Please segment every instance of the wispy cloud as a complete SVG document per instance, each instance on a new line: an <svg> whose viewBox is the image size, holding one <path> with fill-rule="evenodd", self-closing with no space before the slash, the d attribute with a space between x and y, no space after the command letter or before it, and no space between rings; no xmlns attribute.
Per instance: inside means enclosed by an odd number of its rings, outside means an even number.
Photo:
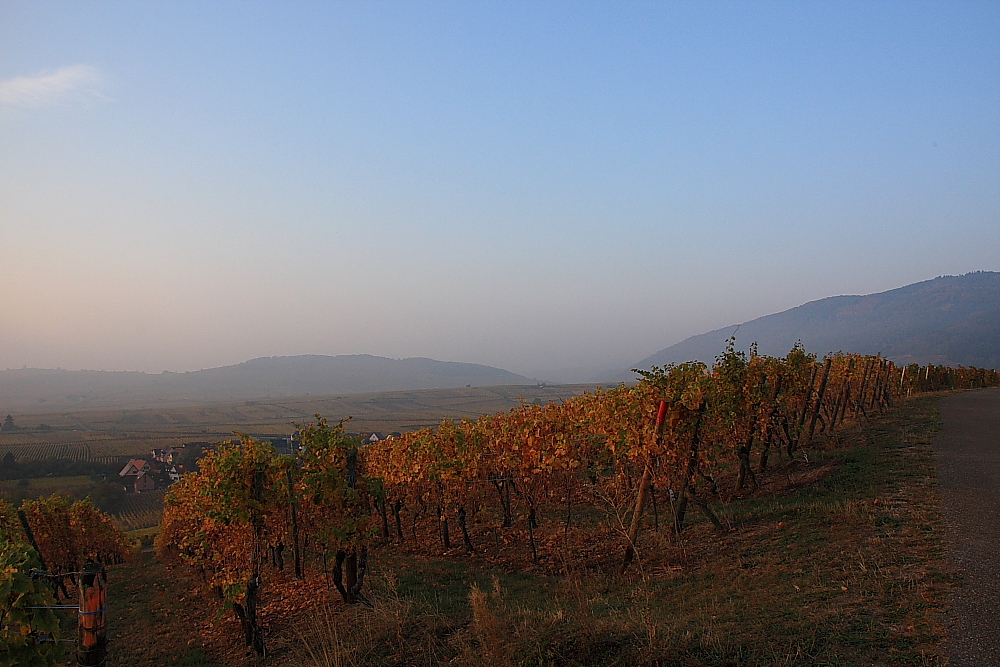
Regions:
<svg viewBox="0 0 1000 667"><path fill-rule="evenodd" d="M99 95L98 88L103 79L102 73L96 68L83 64L77 64L32 76L20 76L0 82L0 106L13 106L29 108L36 108L56 104L66 100L79 99Z"/></svg>

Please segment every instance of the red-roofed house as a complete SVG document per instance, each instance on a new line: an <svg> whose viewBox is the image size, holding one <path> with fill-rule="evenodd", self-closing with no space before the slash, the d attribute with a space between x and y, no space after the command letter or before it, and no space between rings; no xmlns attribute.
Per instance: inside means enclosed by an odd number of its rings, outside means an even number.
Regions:
<svg viewBox="0 0 1000 667"><path fill-rule="evenodd" d="M131 459L120 472L119 475L123 477L130 476L136 476L144 472L148 472L151 468L150 464L146 461L141 459Z"/></svg>
<svg viewBox="0 0 1000 667"><path fill-rule="evenodd" d="M161 475L162 471L156 464L142 459L131 459L119 473L122 478L125 485L125 490L140 493L144 491L153 490L156 486L156 481L155 476Z"/></svg>

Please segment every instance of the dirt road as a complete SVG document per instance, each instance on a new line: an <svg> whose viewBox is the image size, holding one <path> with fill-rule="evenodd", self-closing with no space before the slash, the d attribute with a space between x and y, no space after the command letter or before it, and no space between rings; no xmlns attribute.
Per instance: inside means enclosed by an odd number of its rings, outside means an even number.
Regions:
<svg viewBox="0 0 1000 667"><path fill-rule="evenodd" d="M950 597L950 608L946 621L950 636L945 649L952 666L1000 666L1000 389L989 389L962 393L944 398L938 403L943 427L935 439L934 448L938 464L943 515L947 526L949 560L962 579L962 585Z"/></svg>

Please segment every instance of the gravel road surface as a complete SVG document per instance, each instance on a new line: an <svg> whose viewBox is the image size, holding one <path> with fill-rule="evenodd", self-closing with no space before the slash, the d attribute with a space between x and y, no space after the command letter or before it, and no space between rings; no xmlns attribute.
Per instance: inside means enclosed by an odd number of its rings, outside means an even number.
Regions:
<svg viewBox="0 0 1000 667"><path fill-rule="evenodd" d="M933 445L938 465L943 516L948 530L948 556L952 566L962 578L962 585L951 594L946 619L949 635L945 649L951 665L959 667L977 667L1000 666L1000 388L962 393L943 398L939 403L942 425Z"/></svg>

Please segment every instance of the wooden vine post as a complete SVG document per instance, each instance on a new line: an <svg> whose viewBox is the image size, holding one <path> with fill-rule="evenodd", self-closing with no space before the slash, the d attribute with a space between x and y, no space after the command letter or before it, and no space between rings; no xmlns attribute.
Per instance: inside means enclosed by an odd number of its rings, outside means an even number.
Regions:
<svg viewBox="0 0 1000 667"><path fill-rule="evenodd" d="M635 547L652 475L652 461L650 457L645 466L638 493L633 517L628 536L624 557L619 574L624 574L634 557ZM657 446L661 441L667 407L667 401L661 401L657 413L655 434Z"/></svg>
<svg viewBox="0 0 1000 667"><path fill-rule="evenodd" d="M303 570L300 556L299 535L293 479L291 467L287 467L285 472L289 497L289 504L292 534L294 565L294 570L296 579L303 580Z"/></svg>
<svg viewBox="0 0 1000 667"><path fill-rule="evenodd" d="M816 424L823 401L832 364L832 359L828 357L826 360L820 386L810 420L807 433L803 443L799 447L808 447L814 435Z"/></svg>
<svg viewBox="0 0 1000 667"><path fill-rule="evenodd" d="M765 418L763 421L763 442L759 462L759 466L761 473L766 472L768 464L769 452L772 440L774 436L774 421L778 408L777 400L782 388L783 377L780 371L776 376L775 383L770 396L770 404Z"/></svg>
<svg viewBox="0 0 1000 667"><path fill-rule="evenodd" d="M106 664L107 656L107 640L105 620L106 605L106 571L104 565L88 561L84 565L80 580L80 596L77 651L77 665L81 667L98 667Z"/></svg>
<svg viewBox="0 0 1000 667"><path fill-rule="evenodd" d="M814 389L815 381L818 368L813 364L811 371L809 383L804 395L803 405L798 420L797 425L800 430L803 428L808 412Z"/></svg>
<svg viewBox="0 0 1000 667"><path fill-rule="evenodd" d="M842 424L846 417L848 404L851 398L850 392L855 362L854 358L851 356L843 381L843 386L842 397L839 408L839 417L835 413L833 422L835 426L839 422Z"/></svg>
<svg viewBox="0 0 1000 667"><path fill-rule="evenodd" d="M262 549L264 524L261 511L265 481L265 470L258 464L253 474L252 493L255 503L251 511L251 516L254 532L253 555L253 573L246 589L245 609L249 622L249 626L252 631L251 644L253 648L259 656L266 656L266 650L263 635L263 629L258 625L257 610L258 596L262 581L260 571L260 566L263 561Z"/></svg>
<svg viewBox="0 0 1000 667"><path fill-rule="evenodd" d="M28 542L32 547L39 560L40 566L43 571L47 570L46 562L37 542L23 509L18 509L17 514L18 518ZM59 578L51 578L50 583L52 587L54 596L58 601L59 591Z"/></svg>
<svg viewBox="0 0 1000 667"><path fill-rule="evenodd" d="M868 415L866 407L866 394L871 371L874 365L873 361L869 359L865 363L864 369L857 398L855 403L856 407L856 411L855 418L859 411L863 417L868 421Z"/></svg>

